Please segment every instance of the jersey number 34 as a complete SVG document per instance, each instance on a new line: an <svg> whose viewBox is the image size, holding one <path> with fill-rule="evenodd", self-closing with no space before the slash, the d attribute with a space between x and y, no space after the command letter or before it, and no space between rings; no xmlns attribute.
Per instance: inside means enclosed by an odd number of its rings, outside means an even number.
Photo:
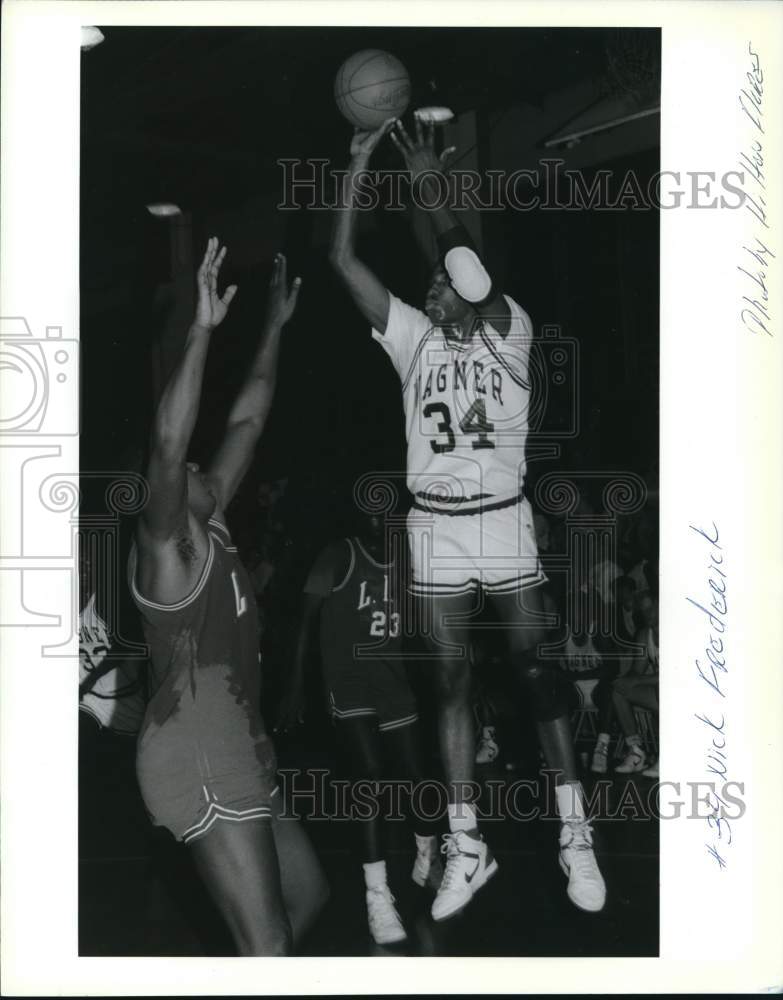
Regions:
<svg viewBox="0 0 783 1000"><path fill-rule="evenodd" d="M463 434L471 434L477 437L472 443L473 450L495 448L495 444L488 436L495 428L493 423L488 422L486 414L485 401L481 399L476 399L459 422L459 427ZM431 440L430 444L434 453L446 453L454 450L456 444L449 407L444 402L434 402L426 405L423 410L424 418L436 415L440 417L437 428L440 435L445 435L446 440Z"/></svg>

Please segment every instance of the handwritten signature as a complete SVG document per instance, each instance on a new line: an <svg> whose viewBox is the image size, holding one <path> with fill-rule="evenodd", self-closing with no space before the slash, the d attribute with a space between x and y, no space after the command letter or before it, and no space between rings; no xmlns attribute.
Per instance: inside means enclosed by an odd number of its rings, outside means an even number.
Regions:
<svg viewBox="0 0 783 1000"><path fill-rule="evenodd" d="M743 243L741 263L737 265L739 271L746 276L751 285L741 299L740 319L749 332L773 335L770 328L772 324L767 276L770 259L776 256L769 246L769 236L764 232L764 241L760 239L755 230L760 225L765 232L771 230L767 215L767 179L763 140L764 134L764 75L759 55L749 42L750 69L745 74L746 83L740 91L738 100L741 110L751 127L751 138L748 146L739 156L743 179L744 206L753 218L754 233L748 243Z"/></svg>
<svg viewBox="0 0 783 1000"><path fill-rule="evenodd" d="M690 529L708 543L707 586L708 595L697 599L686 597L692 606L705 615L709 626L708 638L704 645L706 660L694 659L698 676L706 686L707 706L694 716L706 729L705 769L708 775L718 778L725 789L729 770L729 752L727 736L729 711L727 703L729 667L727 663L725 634L728 626L728 579L725 567L725 557L717 525L713 522L711 530L690 525ZM726 814L727 801L711 786L705 798L708 812L706 818L712 840L705 844L708 853L722 871L728 865L724 850L732 844L732 829Z"/></svg>

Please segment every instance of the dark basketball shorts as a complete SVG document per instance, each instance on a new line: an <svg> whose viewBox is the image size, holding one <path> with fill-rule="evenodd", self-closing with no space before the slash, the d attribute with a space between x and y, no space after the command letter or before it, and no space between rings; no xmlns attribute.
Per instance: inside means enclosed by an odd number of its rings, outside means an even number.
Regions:
<svg viewBox="0 0 783 1000"><path fill-rule="evenodd" d="M144 803L153 824L167 828L177 840L189 843L209 832L218 820L237 823L271 818L276 785L276 759L273 745L266 735L253 739L239 721L230 736L224 728L219 734L188 725L177 714L170 717L162 726L144 732L137 748L136 771Z"/></svg>
<svg viewBox="0 0 783 1000"><path fill-rule="evenodd" d="M403 662L371 659L358 662L347 656L339 665L324 664L324 678L332 716L337 721L366 716L377 717L379 730L383 732L395 730L416 722L418 718L416 701L407 679Z"/></svg>

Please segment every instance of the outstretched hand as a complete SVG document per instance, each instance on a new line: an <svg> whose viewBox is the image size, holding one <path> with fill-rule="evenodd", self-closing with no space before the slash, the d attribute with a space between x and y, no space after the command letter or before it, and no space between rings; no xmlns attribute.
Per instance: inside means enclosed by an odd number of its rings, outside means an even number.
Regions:
<svg viewBox="0 0 783 1000"><path fill-rule="evenodd" d="M221 298L218 294L217 283L219 272L227 251L225 246L218 250L219 242L216 237L210 237L204 256L197 272L197 300L195 324L210 329L219 325L225 317L237 290L237 285L229 285Z"/></svg>
<svg viewBox="0 0 783 1000"><path fill-rule="evenodd" d="M453 146L447 148L439 155L435 153L434 142L435 123L430 121L424 127L420 119L416 116L416 141L412 139L399 118L395 123L395 130L390 132L390 138L402 155L413 180L420 174L435 172L443 173L447 170L449 161L456 150Z"/></svg>
<svg viewBox="0 0 783 1000"><path fill-rule="evenodd" d="M385 135L390 132L395 123L396 119L392 117L384 122L380 127L373 131L369 130L363 130L357 127L354 132L351 143L350 151L352 156L369 155L373 152Z"/></svg>
<svg viewBox="0 0 783 1000"><path fill-rule="evenodd" d="M287 263L284 254L278 253L275 257L272 275L270 279L266 318L268 324L281 327L289 321L295 309L301 285L301 278L297 277L293 280L290 291L288 290L287 275Z"/></svg>

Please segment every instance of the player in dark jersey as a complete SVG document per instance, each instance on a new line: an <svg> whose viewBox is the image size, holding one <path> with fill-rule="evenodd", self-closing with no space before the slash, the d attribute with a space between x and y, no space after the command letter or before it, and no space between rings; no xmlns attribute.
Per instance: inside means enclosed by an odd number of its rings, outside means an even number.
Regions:
<svg viewBox="0 0 783 1000"><path fill-rule="evenodd" d="M137 772L144 801L153 821L190 846L198 870L229 927L240 955L286 955L326 898L325 880L308 839L296 821L279 817L274 748L264 730L258 702L260 683L256 610L250 583L225 524L224 511L246 472L273 399L281 329L293 313L299 288L298 278L288 293L285 257L276 256L264 329L248 376L230 412L224 437L206 474L185 459L199 409L203 373L212 331L222 322L237 288L232 285L219 297L217 277L226 251L211 237L197 276L198 303L181 358L164 390L155 417L148 468L149 500L141 515L129 567L132 593L140 610L150 654L150 699L138 741Z"/></svg>
<svg viewBox="0 0 783 1000"><path fill-rule="evenodd" d="M329 258L395 367L401 381L406 423L408 486L415 499L408 521L413 573L412 587L421 601L422 619L432 623L426 638L438 660L435 672L441 754L450 792L446 872L431 913L439 921L461 910L499 866L478 830L476 811L465 795L474 776L475 744L471 706L470 621L486 595L508 640L511 663L536 720L537 732L548 765L557 772L556 802L561 820L559 862L568 879L567 896L580 908L594 913L605 905L605 885L594 856L591 830L576 769L566 701L535 653L545 634L541 586L546 579L537 553L531 508L524 494L525 452L531 387L527 365L533 334L531 321L522 308L495 285L471 239L444 201L443 155L435 154L432 124L425 131L418 117L416 140L411 139L400 122L390 119L374 133L355 131ZM392 137L424 202L440 252L422 312L397 299L355 253L355 233L360 194L373 150L387 132Z"/></svg>
<svg viewBox="0 0 783 1000"><path fill-rule="evenodd" d="M421 781L422 772L417 741L417 704L406 675L403 644L404 571L385 547L384 519L376 514L365 517L360 537L345 538L326 547L316 560L306 581L302 624L288 694L279 724L287 727L301 712L305 661L316 624L320 629L320 649L324 686L339 740L346 754L354 781L380 783L385 775L415 784ZM378 945L404 941L407 936L387 882L382 816L379 811L360 823L369 929ZM416 849L412 878L416 884L437 889L442 873L434 821L417 817L414 822ZM433 815L428 802L422 813Z"/></svg>

